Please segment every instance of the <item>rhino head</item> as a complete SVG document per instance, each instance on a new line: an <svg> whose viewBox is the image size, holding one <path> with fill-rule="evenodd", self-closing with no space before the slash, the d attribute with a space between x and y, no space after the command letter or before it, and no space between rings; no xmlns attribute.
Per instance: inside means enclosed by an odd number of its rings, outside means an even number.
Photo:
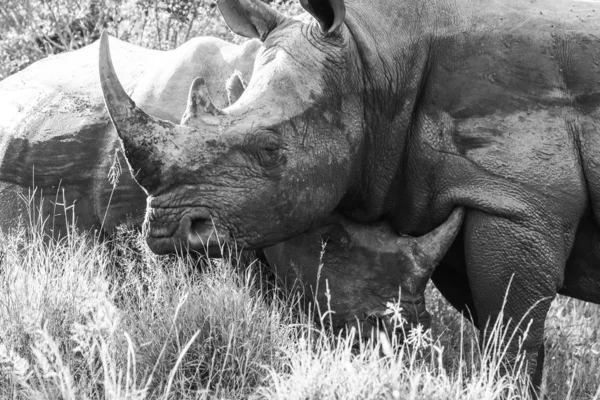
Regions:
<svg viewBox="0 0 600 400"><path fill-rule="evenodd" d="M461 227L464 214L464 208L456 208L445 222L430 232L420 237L400 236L386 223L358 224L339 215L333 216L330 222L321 227L264 250L266 257L277 276L288 288L304 290L305 306L315 299L321 314L331 310L330 316L324 318L325 322L331 322L332 328L339 329L349 326L359 326L363 337L370 337L372 329L384 329L389 333L400 330L407 331L418 323L428 328L430 324L430 316L425 306L424 290L435 268L449 249Z"/></svg>
<svg viewBox="0 0 600 400"><path fill-rule="evenodd" d="M180 125L153 118L137 107L120 85L113 68L106 35L102 36L100 50L100 77L106 105L120 138L133 175L148 195L146 220L147 244L156 253L174 252L181 246L211 254L219 253L218 242L234 240L246 248L265 247L289 238L320 224L337 206L349 189L352 176L358 168L361 143L361 117L350 79L356 66L346 57L350 46L349 33L342 23L345 11L343 1L322 2L302 1L304 8L316 18L318 24L287 18L258 0L221 0L218 4L226 21L233 31L244 36L261 38L263 45L256 58L253 75L241 97L226 109L218 109L213 105L203 79L197 78L191 86L187 109ZM341 116L356 113L356 118L348 120Z"/></svg>

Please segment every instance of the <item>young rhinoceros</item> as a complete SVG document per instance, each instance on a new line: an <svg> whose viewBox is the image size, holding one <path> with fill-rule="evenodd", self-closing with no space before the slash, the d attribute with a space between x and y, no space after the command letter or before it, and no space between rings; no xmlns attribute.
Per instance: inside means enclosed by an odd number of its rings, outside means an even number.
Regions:
<svg viewBox="0 0 600 400"><path fill-rule="evenodd" d="M432 231L420 237L400 236L385 222L368 225L355 223L339 215L334 216L331 223L265 250L266 257L274 271L289 288L294 287L299 279L309 296L316 297L321 313L327 311L329 306L333 312L331 320L334 329L340 329L347 325L359 325L363 337L369 337L372 329L382 325L387 332L402 329L406 331L418 323L427 328L430 324L430 316L425 307L424 289L436 266L446 253L460 229L464 214L464 208L456 208L445 222ZM391 305L400 303L401 321ZM330 299L327 298L326 288L329 292Z"/></svg>
<svg viewBox="0 0 600 400"><path fill-rule="evenodd" d="M125 167L125 159L116 153L118 146L118 137L106 111L99 83L96 57L99 47L99 41L80 49L41 60L0 82L0 230L6 231L16 226L20 218L27 218L28 209L21 197L28 197L28 193L34 186L45 201L41 213L46 217L63 212L63 205L53 205L56 201L73 208L78 227L84 229L100 228L111 233L116 226L129 220L135 226L141 225L146 207L146 194L128 173L123 174L116 187L109 181L108 176L116 156ZM239 46L213 37L197 37L170 51L151 50L108 37L115 57L120 62L118 68L128 93L153 116L174 122L179 122L185 110L190 82L197 76L202 76L210 89L216 106L222 107L235 102L243 89L235 86L235 76L250 80L256 54L260 47L259 40L250 40ZM56 233L65 232L66 216L51 218L46 227ZM64 187L64 200L61 192Z"/></svg>

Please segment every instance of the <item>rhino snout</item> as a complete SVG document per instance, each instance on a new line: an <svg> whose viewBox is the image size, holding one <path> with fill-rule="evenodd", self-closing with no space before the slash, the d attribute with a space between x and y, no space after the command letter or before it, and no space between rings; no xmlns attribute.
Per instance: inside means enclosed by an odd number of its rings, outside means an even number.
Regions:
<svg viewBox="0 0 600 400"><path fill-rule="evenodd" d="M211 218L201 218L190 218L189 225L186 224L187 231L182 231L182 236L185 236L189 244L190 248L201 253L205 253L209 256L221 256L221 248L224 243L228 242L227 235L218 232Z"/></svg>
<svg viewBox="0 0 600 400"><path fill-rule="evenodd" d="M221 246L227 241L227 235L217 231L208 211L202 209L187 213L180 217L178 222L171 222L162 220L157 217L158 212L149 212L149 217L146 222L146 241L151 250L158 254L165 254L182 251L194 251L212 257L221 257ZM172 213L160 213L168 215Z"/></svg>

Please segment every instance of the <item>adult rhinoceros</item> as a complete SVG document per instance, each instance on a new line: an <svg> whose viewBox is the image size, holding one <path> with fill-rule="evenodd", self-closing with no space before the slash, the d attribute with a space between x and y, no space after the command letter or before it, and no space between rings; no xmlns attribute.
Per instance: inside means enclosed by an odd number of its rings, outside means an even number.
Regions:
<svg viewBox="0 0 600 400"><path fill-rule="evenodd" d="M27 204L19 197L26 196L34 186L45 197L43 213L48 216L61 212L74 203L74 213L79 227L88 229L95 227L110 232L114 227L130 218L134 224L141 225L146 203L146 195L129 174L123 174L115 190L107 177L118 148L118 138L106 111L99 83L97 61L98 41L83 49L45 59L0 82L0 229L7 230L15 226L19 218L27 215ZM205 77L218 105L225 106L228 102L225 82L236 70L248 80L251 76L255 54L261 43L255 39L238 46L213 37L194 38L173 51L159 51L142 48L114 39L110 39L117 59L123 61L119 71L129 93L153 115L176 122L180 121L185 110L189 82L199 74ZM67 216L60 216L48 223L48 227L57 231L64 230ZM59 187L66 189L64 199ZM37 197L34 206L39 206Z"/></svg>
<svg viewBox="0 0 600 400"><path fill-rule="evenodd" d="M467 209L462 231L433 275L433 281L452 304L463 313L468 308L480 329L500 314L508 284L512 282L502 317L513 324L527 314L533 322L523 343L536 383L541 377L543 358L543 324L551 301L558 292L589 301L600 302L599 214L600 210L600 12L593 12L591 3L559 0L540 2L492 2L396 0L301 0L302 6L315 18L312 23L287 18L257 0L222 0L217 2L228 25L238 34L263 40L247 90L235 104L222 110L212 106L201 80L194 84L190 111L183 126L151 118L134 104L119 85L107 53L107 42L101 48L101 80L108 108L139 184L148 190L148 246L157 253L171 252L182 245L202 251L215 225L223 240L234 240L249 248L269 246L321 225L334 209L354 221L388 221L395 231L418 236L441 224L456 206ZM209 253L219 249L209 245Z"/></svg>

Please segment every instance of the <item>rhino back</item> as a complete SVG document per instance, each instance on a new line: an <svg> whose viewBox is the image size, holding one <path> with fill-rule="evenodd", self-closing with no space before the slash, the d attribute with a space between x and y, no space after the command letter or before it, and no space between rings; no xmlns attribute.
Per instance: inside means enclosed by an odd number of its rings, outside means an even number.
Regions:
<svg viewBox="0 0 600 400"><path fill-rule="evenodd" d="M84 49L51 57L36 63L22 71L0 82L0 141L0 201L3 205L0 228L7 229L14 226L24 204L19 199L20 194L26 196L34 186L38 194L44 195L44 213L54 213L54 202L65 203L67 207L74 203L79 227L100 226L112 187L106 176L118 144L117 136L105 110L99 86L97 61L98 45L94 43ZM116 57L133 61L120 66L120 72L124 78L127 90L132 90L136 79L160 52L138 48L113 38ZM134 181L124 174L117 195L113 197L111 213L140 213L145 207L144 194ZM55 228L59 230L64 223L64 218L57 218ZM120 209L120 204L127 204L127 210ZM62 212L62 206L57 206L58 212Z"/></svg>
<svg viewBox="0 0 600 400"><path fill-rule="evenodd" d="M597 109L600 103L600 8L596 12L592 2L548 2L515 4L491 7L477 7L479 14L471 17L471 23L461 31L453 31L437 36L434 45L435 61L431 71L433 80L430 95L436 105L454 117L459 119L491 114L499 110L509 112L531 108L573 105L585 112Z"/></svg>
<svg viewBox="0 0 600 400"><path fill-rule="evenodd" d="M438 188L456 177L445 175L433 166L425 167L442 152L453 154L451 172L487 182L501 182L505 189L497 188L500 194L510 188L523 196L550 196L562 207L580 211L585 202L585 185L578 153L577 130L585 119L598 119L600 62L600 9L595 10L591 2L554 1L522 2L512 1L455 1L429 2L407 1L390 16L352 12L353 7L376 7L358 0L350 3L350 27L366 49L361 50L361 62L379 64L380 75L364 74L369 85L370 115L378 116L375 121L393 121L385 126L376 126L378 163L366 164L364 180L392 190L379 196L389 209L404 210L396 226L406 233L421 234L436 224L427 225L428 217L421 209L421 199L427 198L422 182L436 174ZM405 93L416 93L413 106L408 112L413 128L405 141L396 133L402 126L394 126L401 104L411 104ZM403 154L405 144L410 145L416 171L413 177L404 175L396 154ZM396 89L386 77L407 75L416 70L420 75ZM372 17L397 19L387 33L385 26L368 20ZM411 179L412 192L402 189L408 185L406 179ZM396 43L400 50L395 50L389 43ZM391 117L379 116L387 111ZM416 208L408 212L409 203Z"/></svg>
<svg viewBox="0 0 600 400"><path fill-rule="evenodd" d="M591 2L558 2L528 3L483 8L479 17L484 22L476 23L470 29L442 39L436 51L436 61L429 76L430 84L424 106L425 113L445 113L452 122L448 129L453 151L478 166L485 175L504 182L518 192L529 191L524 196L550 195L563 209L558 216L568 211L581 212L586 202L586 182L582 169L580 140L585 132L592 130L594 135L599 134L600 107L600 12L594 12Z"/></svg>

